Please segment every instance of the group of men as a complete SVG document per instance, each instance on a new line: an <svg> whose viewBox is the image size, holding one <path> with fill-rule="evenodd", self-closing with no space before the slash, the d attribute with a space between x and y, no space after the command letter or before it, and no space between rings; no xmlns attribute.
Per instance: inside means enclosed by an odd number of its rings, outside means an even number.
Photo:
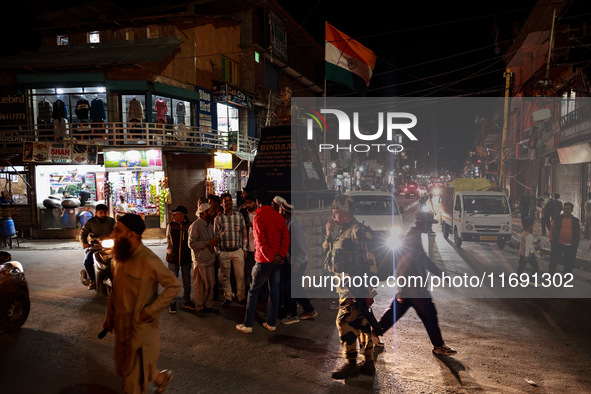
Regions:
<svg viewBox="0 0 591 394"><path fill-rule="evenodd" d="M559 263L563 262L563 273L571 273L574 268L576 256L580 240L584 237L588 239L588 235L591 231L591 192L589 196L589 204L585 203L585 230L582 234L580 220L573 215L574 204L567 202L563 204L560 200L560 194L556 193L553 197L546 191L540 201L542 235L548 234L551 248L550 255L550 262L548 272L555 275ZM523 229L520 246L520 264L517 272L522 273L528 260L536 273L538 270L538 266L532 253L535 248L526 246L526 237L532 233L535 215L534 211L536 204L531 194L529 188L520 202L521 217Z"/></svg>

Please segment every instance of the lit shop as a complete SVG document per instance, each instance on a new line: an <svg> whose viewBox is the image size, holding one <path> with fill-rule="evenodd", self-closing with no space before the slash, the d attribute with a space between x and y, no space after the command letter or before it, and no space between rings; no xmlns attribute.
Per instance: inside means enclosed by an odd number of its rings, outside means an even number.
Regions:
<svg viewBox="0 0 591 394"><path fill-rule="evenodd" d="M226 192L235 195L237 188L237 176L236 171L233 170L233 155L229 152L221 152L215 152L214 161L214 168L207 168L206 181L206 195L214 194L218 196Z"/></svg>
<svg viewBox="0 0 591 394"><path fill-rule="evenodd" d="M165 228L167 221L167 204L170 204L170 190L168 186L168 180L163 170L162 150L157 149L107 150L103 152L106 175L105 184L105 197L114 213L117 203L123 199L129 212L139 214L145 220L147 228Z"/></svg>
<svg viewBox="0 0 591 394"><path fill-rule="evenodd" d="M103 166L98 165L98 147L94 145L77 144L60 142L24 142L23 161L35 164L35 203L38 208L39 222L39 229L74 229L94 214L94 207L105 198L103 187L105 174ZM81 197L83 190L87 197L81 203Z"/></svg>

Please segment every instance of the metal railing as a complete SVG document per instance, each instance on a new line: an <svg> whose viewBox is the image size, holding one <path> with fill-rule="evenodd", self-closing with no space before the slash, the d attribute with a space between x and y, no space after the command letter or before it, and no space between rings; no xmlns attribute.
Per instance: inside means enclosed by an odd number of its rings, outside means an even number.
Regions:
<svg viewBox="0 0 591 394"><path fill-rule="evenodd" d="M209 129L203 131L197 127L192 127L181 125L171 125L156 123L111 122L102 123L69 123L60 128L49 125L38 124L31 126L0 126L0 148L21 148L24 141L64 141L85 144L94 144L110 146L158 146L202 149L229 150L254 155L258 145L258 139L240 135L236 132L228 132Z"/></svg>

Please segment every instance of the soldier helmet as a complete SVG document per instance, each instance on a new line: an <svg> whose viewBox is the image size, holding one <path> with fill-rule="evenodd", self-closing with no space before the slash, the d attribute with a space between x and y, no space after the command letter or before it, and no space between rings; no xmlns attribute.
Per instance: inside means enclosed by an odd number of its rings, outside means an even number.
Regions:
<svg viewBox="0 0 591 394"><path fill-rule="evenodd" d="M419 224L432 224L439 223L434 218L433 214L429 212L422 211L416 214L416 223Z"/></svg>
<svg viewBox="0 0 591 394"><path fill-rule="evenodd" d="M357 211L357 204L354 199L349 196L340 195L342 196L336 196L331 205L331 208L334 209L341 210L347 212L352 215L355 215Z"/></svg>

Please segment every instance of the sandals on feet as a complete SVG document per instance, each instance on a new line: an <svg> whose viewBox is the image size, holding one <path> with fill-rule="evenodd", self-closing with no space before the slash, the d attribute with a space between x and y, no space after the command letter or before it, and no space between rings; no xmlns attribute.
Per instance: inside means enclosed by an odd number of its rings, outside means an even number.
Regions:
<svg viewBox="0 0 591 394"><path fill-rule="evenodd" d="M168 385L172 380L173 378L173 374L171 370L166 369L161 371L164 377L161 383L156 385L157 387L156 393L163 393Z"/></svg>

